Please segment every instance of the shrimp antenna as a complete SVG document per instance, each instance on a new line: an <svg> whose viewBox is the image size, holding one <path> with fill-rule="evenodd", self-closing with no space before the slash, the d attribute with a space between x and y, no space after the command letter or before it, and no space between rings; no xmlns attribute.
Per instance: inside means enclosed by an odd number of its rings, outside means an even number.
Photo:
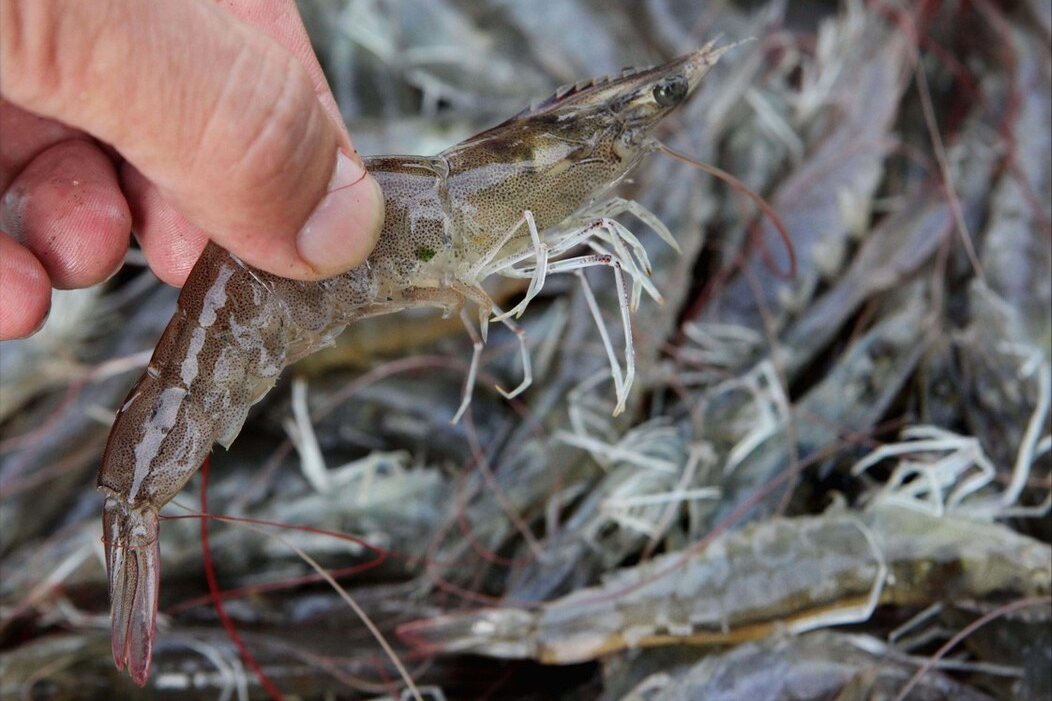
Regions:
<svg viewBox="0 0 1052 701"><path fill-rule="evenodd" d="M770 266L777 275L790 279L795 277L797 273L797 262L796 253L789 234L782 220L770 205L759 195L739 179L727 172L715 166L707 164L685 154L679 152L659 142L659 151L677 160L693 166L726 182L731 186L751 199L775 228L786 248L789 259L789 270L785 273L775 270L773 262L769 262Z"/></svg>

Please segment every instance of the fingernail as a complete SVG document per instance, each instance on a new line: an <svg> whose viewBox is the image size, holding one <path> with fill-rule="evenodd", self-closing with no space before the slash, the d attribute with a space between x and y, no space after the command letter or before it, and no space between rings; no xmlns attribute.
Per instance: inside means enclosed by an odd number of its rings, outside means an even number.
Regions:
<svg viewBox="0 0 1052 701"><path fill-rule="evenodd" d="M47 322L50 316L53 306L50 300L47 309L37 325L29 335L35 334L39 332L43 329Z"/></svg>
<svg viewBox="0 0 1052 701"><path fill-rule="evenodd" d="M378 184L361 166L342 151L338 151L334 170L326 195L298 234L297 245L300 255L322 275L337 275L362 262L371 250L378 236L383 219L383 198Z"/></svg>

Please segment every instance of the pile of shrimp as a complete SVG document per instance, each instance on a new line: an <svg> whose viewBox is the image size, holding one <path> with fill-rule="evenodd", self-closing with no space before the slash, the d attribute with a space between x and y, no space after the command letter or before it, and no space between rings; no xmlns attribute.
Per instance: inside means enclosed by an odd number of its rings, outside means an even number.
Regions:
<svg viewBox="0 0 1052 701"><path fill-rule="evenodd" d="M95 476L114 414L170 316L176 298L135 259L105 287L61 295L43 333L0 350L0 698L475 699L597 698L606 701L704 699L898 699L996 701L1050 697L1052 644L1052 418L1052 31L1045 2L1013 4L843 0L837 4L550 1L527 3L402 0L327 0L302 5L312 36L361 153L438 153L570 83L687 54L718 35L725 44L753 38L722 55L697 92L656 134L663 145L589 212L618 222L598 244L629 262L624 290L606 268L537 281L537 250L484 284L496 308L520 314L511 327L493 323L478 358L460 320L423 309L361 320L332 346L297 363L251 413L234 448L221 452L162 512L163 581L152 671L144 690L112 667L107 576ZM521 383L525 347L533 382L510 400L496 389ZM725 180L669 153L683 154L733 176ZM639 307L623 322L633 291Z"/></svg>

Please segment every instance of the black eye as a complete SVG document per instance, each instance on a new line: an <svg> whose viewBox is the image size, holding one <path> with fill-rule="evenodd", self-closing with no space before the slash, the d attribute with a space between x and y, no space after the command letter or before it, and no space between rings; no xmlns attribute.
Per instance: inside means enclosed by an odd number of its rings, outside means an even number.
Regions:
<svg viewBox="0 0 1052 701"><path fill-rule="evenodd" d="M676 75L662 80L654 87L653 92L654 99L660 106L667 107L674 106L684 99L688 91L688 80L682 75Z"/></svg>

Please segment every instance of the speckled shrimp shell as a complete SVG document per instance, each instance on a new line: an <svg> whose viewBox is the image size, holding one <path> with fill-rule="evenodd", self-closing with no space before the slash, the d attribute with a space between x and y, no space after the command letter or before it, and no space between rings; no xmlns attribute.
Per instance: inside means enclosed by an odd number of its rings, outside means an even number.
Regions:
<svg viewBox="0 0 1052 701"><path fill-rule="evenodd" d="M646 278L649 267L634 236L608 218L618 211L632 211L670 240L667 230L632 202L602 208L599 223L591 213L596 198L622 179L657 144L650 135L663 118L690 95L727 47L713 49L711 44L664 65L573 85L501 124L433 157L385 156L365 160L386 196L385 222L377 245L367 262L341 276L317 282L290 281L253 268L215 245L208 245L183 288L175 314L159 342L148 367L119 410L107 446L97 484L107 492L103 520L111 599L114 662L142 685L147 680L152 653L159 582L159 510L181 490L216 442L228 447L237 435L250 407L270 389L285 366L327 345L354 319L416 307L459 308L466 298L480 306L483 327L495 308L479 284L490 273L532 278L526 301L541 288L545 275L596 265L610 265L622 290L622 272L633 279L633 300L641 289L657 295ZM611 254L567 257L577 245L594 236L608 245ZM617 384L621 406L631 383L630 373ZM625 359L632 362L629 332ZM628 325L627 306L621 320Z"/></svg>

